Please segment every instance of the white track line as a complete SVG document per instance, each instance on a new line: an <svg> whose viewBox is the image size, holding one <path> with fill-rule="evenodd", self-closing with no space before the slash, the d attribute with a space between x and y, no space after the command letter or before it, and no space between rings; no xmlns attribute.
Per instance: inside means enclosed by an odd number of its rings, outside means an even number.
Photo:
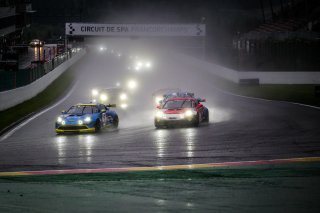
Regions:
<svg viewBox="0 0 320 213"><path fill-rule="evenodd" d="M76 82L72 88L64 98L58 101L58 102L51 106L38 113L34 115L28 119L24 121L14 128L8 132L3 135L0 139L0 141L2 141L6 139L16 132L16 131L20 129L27 124L38 117L45 113L54 108L63 102L71 95L74 90L76 86L77 82Z"/></svg>
<svg viewBox="0 0 320 213"><path fill-rule="evenodd" d="M218 90L223 93L233 96L249 99L256 100L272 102L275 102L284 103L296 105L304 107L312 108L315 109L320 110L320 107L313 106L311 105L303 104L295 102L286 101L274 100L259 98L247 96L240 95L223 90L219 88L215 87Z"/></svg>

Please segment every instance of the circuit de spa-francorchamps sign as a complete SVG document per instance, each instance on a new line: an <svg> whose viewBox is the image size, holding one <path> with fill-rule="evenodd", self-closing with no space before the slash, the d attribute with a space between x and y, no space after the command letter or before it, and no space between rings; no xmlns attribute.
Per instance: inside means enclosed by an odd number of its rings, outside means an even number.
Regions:
<svg viewBox="0 0 320 213"><path fill-rule="evenodd" d="M169 36L173 37L178 36L182 37L184 36L197 37L206 36L206 28L205 24L105 24L83 23L66 23L66 35L69 36L144 36L157 37Z"/></svg>

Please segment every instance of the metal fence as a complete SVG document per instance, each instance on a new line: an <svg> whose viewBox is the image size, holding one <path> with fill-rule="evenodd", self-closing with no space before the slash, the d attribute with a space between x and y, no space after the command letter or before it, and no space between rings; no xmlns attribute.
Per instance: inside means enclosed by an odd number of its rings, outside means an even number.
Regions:
<svg viewBox="0 0 320 213"><path fill-rule="evenodd" d="M267 39L265 40L241 40L233 42L233 50L229 52L228 57L231 60L227 63L233 68L242 71L252 71L250 70L259 71L319 71L320 67L320 40L302 40L296 39L281 41L277 40Z"/></svg>
<svg viewBox="0 0 320 213"><path fill-rule="evenodd" d="M54 69L61 64L69 59L75 54L82 50L79 48L74 48L62 54L61 54L50 60L45 62L41 62L33 63L31 64L30 68L25 69L13 70L0 70L0 91L4 91L13 89L27 85L33 82L42 77Z"/></svg>

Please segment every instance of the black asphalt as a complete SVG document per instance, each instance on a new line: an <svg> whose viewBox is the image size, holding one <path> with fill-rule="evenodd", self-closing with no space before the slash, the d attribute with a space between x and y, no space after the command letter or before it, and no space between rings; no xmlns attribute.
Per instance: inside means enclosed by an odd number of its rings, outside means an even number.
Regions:
<svg viewBox="0 0 320 213"><path fill-rule="evenodd" d="M98 54L93 51L86 56L77 64L78 76L74 91L63 103L33 120L6 139L0 142L0 171L11 171L78 168L124 167L186 164L269 159L300 157L320 156L320 110L292 104L251 99L239 97L224 93L217 89L213 83L214 76L206 70L177 61L168 54L158 54L154 59L154 69L149 72L135 74L131 71L126 70L127 62L124 56L120 58L110 54ZM54 128L54 123L61 110L68 108L72 104L88 101L91 89L97 85L113 86L118 81L122 82L133 77L139 82L139 88L131 97L133 106L125 112L119 111L120 117L120 126L118 130L110 130L97 134L56 135ZM206 105L210 111L210 123L196 128L155 129L153 125L153 107L152 93L159 88L176 87L190 91L194 91L196 95L207 99Z"/></svg>

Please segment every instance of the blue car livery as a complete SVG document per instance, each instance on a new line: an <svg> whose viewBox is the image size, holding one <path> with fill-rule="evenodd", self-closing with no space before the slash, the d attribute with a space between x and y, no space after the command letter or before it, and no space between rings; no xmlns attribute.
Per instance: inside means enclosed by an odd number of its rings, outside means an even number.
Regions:
<svg viewBox="0 0 320 213"><path fill-rule="evenodd" d="M113 105L93 104L78 104L71 107L67 111L62 113L57 119L55 126L56 133L77 132L99 132L101 129L109 127L118 127L119 119L117 114L115 111L108 109Z"/></svg>

